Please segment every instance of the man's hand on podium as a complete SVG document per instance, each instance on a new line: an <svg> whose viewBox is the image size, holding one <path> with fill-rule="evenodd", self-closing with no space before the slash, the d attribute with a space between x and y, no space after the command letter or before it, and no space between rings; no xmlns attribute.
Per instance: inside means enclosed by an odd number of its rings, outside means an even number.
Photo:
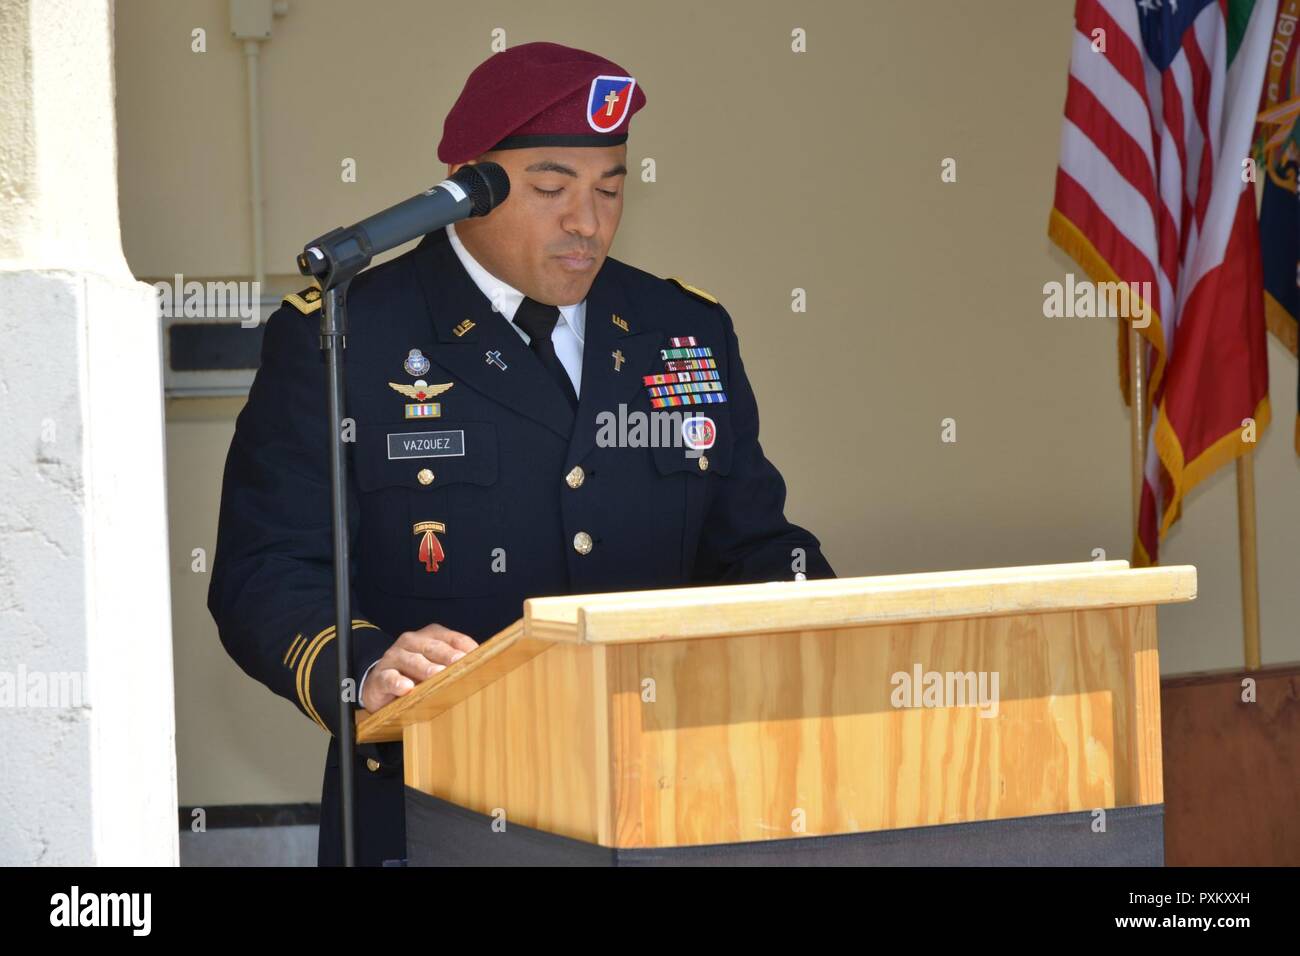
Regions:
<svg viewBox="0 0 1300 956"><path fill-rule="evenodd" d="M402 633L379 660L362 677L360 706L372 714L393 700L410 692L417 683L427 679L479 646L477 642L468 636L435 623L418 630Z"/></svg>

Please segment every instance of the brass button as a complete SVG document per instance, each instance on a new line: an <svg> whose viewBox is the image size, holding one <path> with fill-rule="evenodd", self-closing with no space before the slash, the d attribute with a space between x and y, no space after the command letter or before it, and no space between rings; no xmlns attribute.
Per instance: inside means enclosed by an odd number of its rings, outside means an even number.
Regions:
<svg viewBox="0 0 1300 956"><path fill-rule="evenodd" d="M566 484L572 489L577 489L585 482L585 472L581 466L575 466L565 477Z"/></svg>
<svg viewBox="0 0 1300 956"><path fill-rule="evenodd" d="M698 466L700 470L705 471L709 468L709 462L706 455L701 454L700 458L698 460Z"/></svg>
<svg viewBox="0 0 1300 956"><path fill-rule="evenodd" d="M373 758L368 758L366 762L367 769L371 772L376 772L382 767L379 761Z"/></svg>
<svg viewBox="0 0 1300 956"><path fill-rule="evenodd" d="M574 535L573 544L574 548L579 554L586 555L592 550L593 544L591 536L586 532L581 531Z"/></svg>
<svg viewBox="0 0 1300 956"><path fill-rule="evenodd" d="M433 482L435 477L433 472L430 469L426 468L420 470L417 474L417 479L421 485L427 486Z"/></svg>

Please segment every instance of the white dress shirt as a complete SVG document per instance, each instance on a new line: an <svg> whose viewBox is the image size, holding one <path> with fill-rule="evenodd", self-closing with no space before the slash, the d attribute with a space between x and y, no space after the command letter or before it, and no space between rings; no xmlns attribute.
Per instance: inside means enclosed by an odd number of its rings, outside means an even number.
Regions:
<svg viewBox="0 0 1300 956"><path fill-rule="evenodd" d="M493 276L477 262L464 246L457 235L453 225L449 224L445 229L452 246L471 279L527 344L531 337L512 320L525 295ZM585 299L580 303L560 307L561 321L557 321L551 337L557 355L572 382L576 394L580 395L585 325ZM362 699L365 681L375 664L366 670L358 686L358 705Z"/></svg>
<svg viewBox="0 0 1300 956"><path fill-rule="evenodd" d="M526 343L531 342L527 333L512 321L525 295L493 276L475 260L457 236L454 225L447 225L446 231L452 247L472 280L494 306L495 310L502 314ZM572 382L576 394L580 395L581 372L585 333L585 299L577 304L560 306L561 320L556 323L551 339L557 355Z"/></svg>

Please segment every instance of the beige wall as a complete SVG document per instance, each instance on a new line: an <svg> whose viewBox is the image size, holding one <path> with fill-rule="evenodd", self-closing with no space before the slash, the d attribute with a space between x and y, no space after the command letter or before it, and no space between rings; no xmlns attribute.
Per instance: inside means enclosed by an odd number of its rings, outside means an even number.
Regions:
<svg viewBox="0 0 1300 956"><path fill-rule="evenodd" d="M414 193L442 176L434 156L443 116L499 27L513 44L546 38L601 51L627 66L648 91L648 108L636 116L629 157L657 161L658 182L632 181L615 255L658 274L682 276L719 296L737 320L746 364L761 401L764 446L789 480L791 517L817 531L840 575L1086 560L1095 548L1129 556L1127 417L1117 389L1112 321L1043 319L1041 286L1074 268L1046 240L1068 57L1072 0L765 2L493 2L474 5L294 0L262 55L268 272L292 284L292 257L306 239ZM225 1L118 0L118 77L123 241L136 276L245 276L251 268L242 53L228 37ZM220 470L238 402L171 402L168 429L182 803L315 799L324 737L288 706L243 677L224 656L202 602L207 578L189 571L191 548L212 546ZM1194 494L1165 548L1166 563L1194 563L1200 570L1200 599L1160 611L1162 668L1166 673L1235 665L1241 661L1233 470L1228 468ZM1291 449L1296 363L1275 344L1270 349L1277 423L1260 443L1258 478L1265 660L1300 659L1300 588L1295 587L1300 521L1300 468ZM306 104L319 63L351 57L362 80L329 110ZM789 53L791 28L807 29L809 53ZM190 29L208 29L208 53L189 52ZM957 158L958 183L940 183L939 162ZM339 182L343 157L358 160L358 183ZM958 443L940 443L940 420L957 419ZM790 313L794 287L807 288L808 313Z"/></svg>

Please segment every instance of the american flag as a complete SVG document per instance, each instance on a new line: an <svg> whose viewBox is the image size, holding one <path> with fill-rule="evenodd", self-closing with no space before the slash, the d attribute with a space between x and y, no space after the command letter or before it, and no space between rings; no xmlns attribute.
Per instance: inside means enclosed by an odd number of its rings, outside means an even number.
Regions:
<svg viewBox="0 0 1300 956"><path fill-rule="evenodd" d="M1180 515L1186 493L1218 467L1247 452L1269 421L1266 342L1253 169L1247 162L1278 0L1076 0L1075 26L1050 235L1097 282L1149 283L1150 299L1129 315L1140 330L1145 359L1148 433L1140 514L1134 538L1134 564L1156 564L1160 541ZM1127 327L1120 322L1121 385L1128 396ZM1255 431L1242 427L1246 419L1254 419Z"/></svg>

